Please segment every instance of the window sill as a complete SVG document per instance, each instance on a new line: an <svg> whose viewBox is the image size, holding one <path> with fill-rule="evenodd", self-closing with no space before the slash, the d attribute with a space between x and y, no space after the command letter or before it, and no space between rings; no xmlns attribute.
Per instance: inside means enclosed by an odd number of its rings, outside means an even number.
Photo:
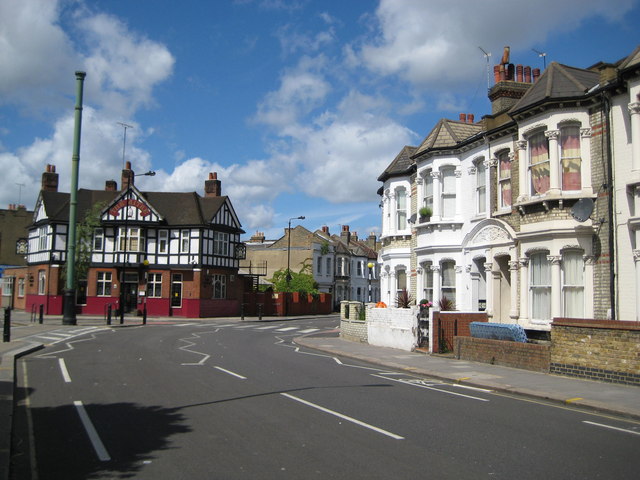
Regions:
<svg viewBox="0 0 640 480"><path fill-rule="evenodd" d="M550 208L550 202L557 202L562 210L564 201L576 201L582 198L590 198L596 200L597 195L583 191L581 192L574 192L570 193L566 192L552 193L548 193L543 195L532 197L519 198L517 202L514 203L513 207L519 210L522 215L526 214L525 208L529 206L538 205L542 204L547 212Z"/></svg>

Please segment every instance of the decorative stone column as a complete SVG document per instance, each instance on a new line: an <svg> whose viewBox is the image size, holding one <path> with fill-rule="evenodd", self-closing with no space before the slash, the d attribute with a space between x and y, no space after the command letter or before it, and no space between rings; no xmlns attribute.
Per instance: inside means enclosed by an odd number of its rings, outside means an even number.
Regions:
<svg viewBox="0 0 640 480"><path fill-rule="evenodd" d="M528 194L529 190L527 183L528 175L527 176L528 164L528 160L526 152L527 148L527 140L518 140L516 143L516 149L518 150L518 154L519 182L519 194L516 200L518 202L523 201L528 198ZM513 189L513 182L512 187Z"/></svg>
<svg viewBox="0 0 640 480"><path fill-rule="evenodd" d="M586 168L591 166L591 145L590 140L592 132L590 128L580 128L581 140L581 182L582 191L586 194L593 194L591 168Z"/></svg>
<svg viewBox="0 0 640 480"><path fill-rule="evenodd" d="M486 308L485 312L489 320L492 320L493 316L493 306L494 300L493 296L494 288L493 282L494 284L493 271L492 273L493 261L484 263L486 283Z"/></svg>
<svg viewBox="0 0 640 480"><path fill-rule="evenodd" d="M456 221L460 220L462 216L462 170L457 169L453 172L456 178L455 182L456 190L455 217Z"/></svg>
<svg viewBox="0 0 640 480"><path fill-rule="evenodd" d="M511 282L510 289L511 300L510 307L510 312L509 317L516 323L519 316L518 301L518 277L519 261L509 261L510 278Z"/></svg>
<svg viewBox="0 0 640 480"><path fill-rule="evenodd" d="M547 258L551 265L551 319L562 316L561 289L561 256L557 255L548 255Z"/></svg>
<svg viewBox="0 0 640 480"><path fill-rule="evenodd" d="M549 158L550 180L550 184L549 193L560 193L560 187L558 144L559 130L550 130L545 132L545 136L548 138L549 146Z"/></svg>
<svg viewBox="0 0 640 480"><path fill-rule="evenodd" d="M529 263L529 257L523 257L519 259L520 267L520 273L519 277L520 283L520 314L519 318L521 323L528 323L529 318L528 315L529 311L528 308L529 292L528 294L529 282L529 271L528 267Z"/></svg>
<svg viewBox="0 0 640 480"><path fill-rule="evenodd" d="M632 170L636 171L640 170L640 102L635 102L628 104L628 109L631 119L631 133L632 155Z"/></svg>

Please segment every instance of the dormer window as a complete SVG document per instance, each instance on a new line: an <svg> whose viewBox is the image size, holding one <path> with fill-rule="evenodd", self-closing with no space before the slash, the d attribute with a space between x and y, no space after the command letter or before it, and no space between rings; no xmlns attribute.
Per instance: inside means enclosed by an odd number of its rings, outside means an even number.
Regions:
<svg viewBox="0 0 640 480"><path fill-rule="evenodd" d="M549 190L550 182L549 143L544 131L542 131L529 136L529 173L531 184L531 196L543 194Z"/></svg>

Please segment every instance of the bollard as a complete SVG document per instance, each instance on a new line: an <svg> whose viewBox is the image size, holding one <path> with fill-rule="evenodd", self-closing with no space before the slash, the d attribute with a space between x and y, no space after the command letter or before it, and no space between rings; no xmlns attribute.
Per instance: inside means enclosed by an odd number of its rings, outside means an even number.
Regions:
<svg viewBox="0 0 640 480"><path fill-rule="evenodd" d="M241 303L240 306L240 313L241 319L243 322L245 318L244 309L244 303Z"/></svg>
<svg viewBox="0 0 640 480"><path fill-rule="evenodd" d="M40 304L39 309L39 324L43 324L43 317L44 305L42 304Z"/></svg>
<svg viewBox="0 0 640 480"><path fill-rule="evenodd" d="M107 306L107 325L111 325L112 319L112 306L113 305L109 304Z"/></svg>
<svg viewBox="0 0 640 480"><path fill-rule="evenodd" d="M263 306L262 304L258 304L258 315L260 322L262 319L262 306Z"/></svg>
<svg viewBox="0 0 640 480"><path fill-rule="evenodd" d="M142 324L145 325L147 324L147 307L145 302L143 309L143 313L142 318L143 316L143 320Z"/></svg>
<svg viewBox="0 0 640 480"><path fill-rule="evenodd" d="M3 342L10 342L10 331L11 311L9 307L5 308L4 320L3 337Z"/></svg>

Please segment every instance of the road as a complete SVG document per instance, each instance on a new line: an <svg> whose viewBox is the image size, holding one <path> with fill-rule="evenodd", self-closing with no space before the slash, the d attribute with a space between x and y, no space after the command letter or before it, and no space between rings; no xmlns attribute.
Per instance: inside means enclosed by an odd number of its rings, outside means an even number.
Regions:
<svg viewBox="0 0 640 480"><path fill-rule="evenodd" d="M336 330L337 318L254 323L216 321L91 330L57 343L18 361L18 385L12 462L14 479L272 479L333 478L340 479L439 478L448 479L542 479L637 478L639 467L640 427L632 422L439 382L298 348L292 338Z"/></svg>

